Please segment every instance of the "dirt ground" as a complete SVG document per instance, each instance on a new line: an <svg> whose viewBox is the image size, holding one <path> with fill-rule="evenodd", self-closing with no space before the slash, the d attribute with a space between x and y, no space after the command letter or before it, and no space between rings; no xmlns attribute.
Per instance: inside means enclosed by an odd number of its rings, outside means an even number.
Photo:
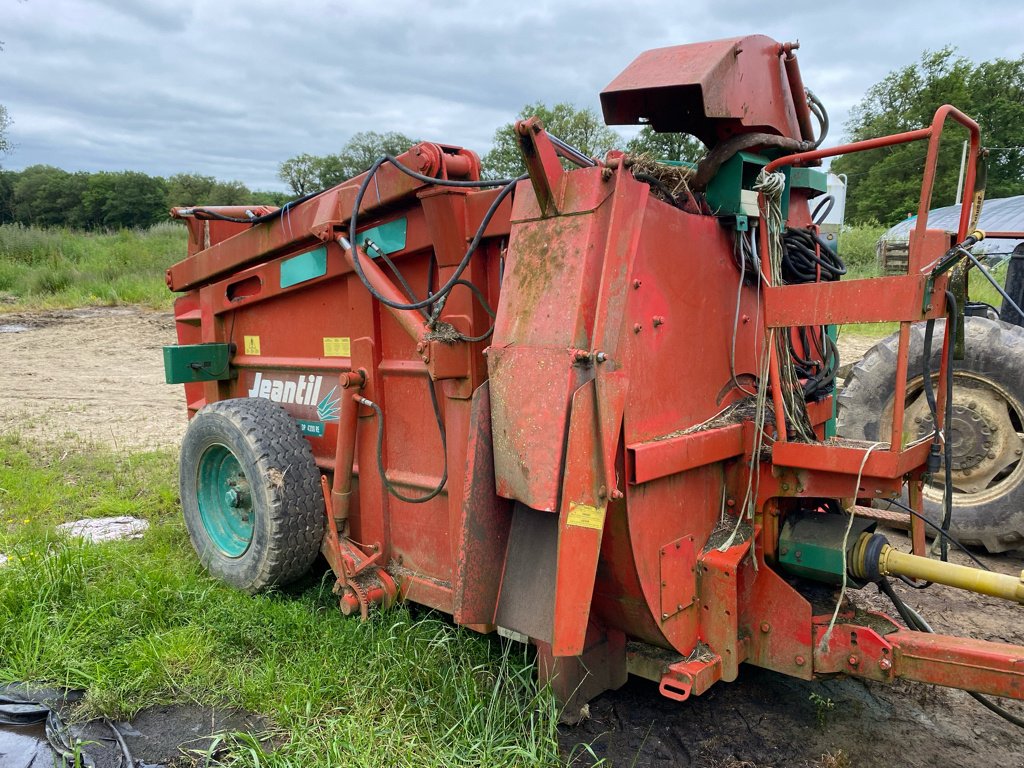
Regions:
<svg viewBox="0 0 1024 768"><path fill-rule="evenodd" d="M923 768L943 765L964 768L1021 768L1024 764L1024 732L989 712L962 691L902 681L890 686L847 679L805 682L744 665L737 682L716 684L704 695L680 704L659 696L656 684L634 678L620 690L605 694L590 703L591 718L576 728L562 731L563 749L579 753L572 766L591 766L594 758L580 752L580 745L589 743L598 758L610 758L614 766L692 766L696 768L785 768L790 766ZM1024 645L1024 628L1020 607L994 598L976 597L938 586L917 592L896 582L895 589L902 599L924 616L936 632ZM857 606L896 615L886 597L872 585L852 595ZM1018 576L1024 568L1024 553L1014 553L980 558L992 569ZM907 551L910 541L900 532L884 531L894 544ZM1024 717L1024 703L999 701L1019 717ZM955 553L950 559L968 565L966 557Z"/></svg>
<svg viewBox="0 0 1024 768"><path fill-rule="evenodd" d="M132 768L168 768L211 764L206 754L217 757L225 742L216 735L239 733L270 734L273 728L265 719L240 710L188 705L156 706L143 710L130 722L109 723L100 719L82 723L76 719L75 708L82 692L17 685L2 687L0 694L45 705L60 715L69 741L80 742L89 759L81 761L96 768L129 768L123 761L123 753L111 730L116 726L134 762ZM0 765L4 768L51 768L62 763L49 744L43 723L31 725L0 725Z"/></svg>
<svg viewBox="0 0 1024 768"><path fill-rule="evenodd" d="M176 342L173 315L134 308L118 307L0 315L0 431L17 430L28 437L54 442L70 432L86 441L109 444L119 448L140 449L179 445L187 423L183 387L164 384L162 346Z"/></svg>
<svg viewBox="0 0 1024 768"><path fill-rule="evenodd" d="M567 755L574 755L573 765L592 765L593 759L579 745L591 744L594 753L618 766L707 766L725 768L814 765L827 766L950 766L1024 768L1024 733L994 716L962 692L903 682L891 687L845 680L805 683L753 668L744 668L737 682L717 685L704 695L681 704L660 697L654 684L639 679L590 703L591 719L560 734ZM182 387L163 384L161 346L175 341L172 315L130 308L108 308L0 316L0 430L16 429L37 439L58 439L68 431L88 440L130 449L178 445L186 424ZM1024 644L1020 608L997 600L964 595L937 586L922 592L896 585L906 601L921 612L939 632ZM843 362L854 362L874 341L846 334L839 339ZM1017 553L984 560L995 570L1018 575L1024 567L1024 555ZM871 586L853 596L862 607L892 612L884 597ZM1024 706L1012 702L1006 706L1024 716ZM891 532L894 543L905 543L903 534Z"/></svg>

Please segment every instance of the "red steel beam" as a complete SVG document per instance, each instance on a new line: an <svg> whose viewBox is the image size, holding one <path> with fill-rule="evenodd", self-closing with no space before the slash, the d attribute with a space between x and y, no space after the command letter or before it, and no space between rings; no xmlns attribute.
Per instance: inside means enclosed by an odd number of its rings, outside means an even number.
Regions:
<svg viewBox="0 0 1024 768"><path fill-rule="evenodd" d="M980 129L976 122L948 103L937 110L929 127L907 132L821 149L784 156L771 162L766 166L765 171L770 172L787 165L799 165L830 157L928 139L929 144L919 203L918 216L915 231L920 241L926 229L937 164L939 143L945 122L951 117L970 131L970 143L969 158L962 199L966 201L973 197L976 173L976 163L980 147ZM969 226L970 206L965 204L962 208L958 231L958 241L963 240Z"/></svg>
<svg viewBox="0 0 1024 768"><path fill-rule="evenodd" d="M885 637L893 647L897 673L899 677L932 684L964 689L979 693L1020 699L1024 698L1024 647L1008 644L904 630Z"/></svg>
<svg viewBox="0 0 1024 768"><path fill-rule="evenodd" d="M344 224L350 219L358 188L366 174L362 174L297 205L277 218L251 227L210 246L168 269L166 277L168 286L172 291L185 291L251 263L294 249L302 244L311 244L331 238L333 228ZM360 207L360 214L370 213L394 203L428 185L407 175L388 163L378 169ZM446 154L437 145L419 144L398 157L399 162L425 175L432 176L464 168L463 156Z"/></svg>

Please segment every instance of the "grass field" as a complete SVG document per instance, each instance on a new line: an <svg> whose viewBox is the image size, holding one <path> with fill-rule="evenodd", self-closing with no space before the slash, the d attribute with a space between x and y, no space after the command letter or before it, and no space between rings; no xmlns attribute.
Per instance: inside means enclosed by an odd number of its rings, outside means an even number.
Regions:
<svg viewBox="0 0 1024 768"><path fill-rule="evenodd" d="M178 510L175 456L169 452L118 455L89 444L62 449L41 447L9 435L0 437L0 550L11 559L0 573L0 681L42 681L87 690L83 714L125 717L148 705L176 702L231 705L263 714L273 722L279 747L270 755L250 752L251 740L236 735L236 758L226 764L280 766L544 766L561 764L556 736L557 713L552 697L536 688L532 666L521 647L460 629L438 615L423 610L391 609L366 623L342 616L331 593L332 580L313 576L286 592L252 597L227 588L203 573L188 541ZM141 540L86 545L58 538L53 527L64 520L131 513L150 521L151 527Z"/></svg>
<svg viewBox="0 0 1024 768"><path fill-rule="evenodd" d="M0 298L7 297L1 306L5 309L62 308L98 305L134 304L158 308L169 308L173 297L164 283L164 270L184 257L186 250L186 231L180 224L169 221L146 230L124 230L113 233L97 233L29 227L13 224L0 226Z"/></svg>
<svg viewBox="0 0 1024 768"><path fill-rule="evenodd" d="M181 224L169 221L146 230L125 230L115 233L96 233L7 225L0 226L0 310L67 308L95 305L134 304L163 309L171 307L173 296L166 288L163 275L167 267L185 257L187 233ZM840 239L840 254L848 265L850 277L876 277L879 273L875 260L875 246L886 227L866 225L846 228ZM971 276L971 298L998 306L1001 300L997 293L975 270ZM847 332L882 337L896 330L896 323L846 326ZM997 275L1001 280L1005 275L1005 267Z"/></svg>
<svg viewBox="0 0 1024 768"><path fill-rule="evenodd" d="M848 279L876 277L881 275L876 259L875 250L877 242L886 231L887 227L867 225L845 228L839 240L839 253L848 267ZM981 273L974 269L969 276L969 295L972 301L984 302L999 308L1002 300L998 293ZM840 331L863 336L884 337L898 330L898 323L850 324L843 326ZM1002 285L1005 281L1006 265L1005 264L993 271L993 275Z"/></svg>

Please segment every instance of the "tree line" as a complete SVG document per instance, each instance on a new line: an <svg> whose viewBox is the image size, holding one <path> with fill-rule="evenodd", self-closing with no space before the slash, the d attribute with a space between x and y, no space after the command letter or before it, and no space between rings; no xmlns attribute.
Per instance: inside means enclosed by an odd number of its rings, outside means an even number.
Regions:
<svg viewBox="0 0 1024 768"><path fill-rule="evenodd" d="M704 147L697 139L683 134L659 134L645 126L639 135L627 142L616 132L606 126L594 110L560 102L551 107L539 102L523 106L517 119L539 116L548 131L590 156L602 156L609 150L618 148L634 154L643 153L665 160L696 160L704 153ZM295 197L334 186L367 170L376 160L385 155L397 156L421 141L397 132L378 133L373 131L356 133L338 153L324 156L302 154L284 161L279 167L278 178L288 186ZM491 150L482 157L483 174L490 178L505 178L518 176L525 171L515 137L514 121L500 127L495 131Z"/></svg>
<svg viewBox="0 0 1024 768"><path fill-rule="evenodd" d="M232 205L255 204L280 205L290 197L287 193L252 191L239 181L219 181L213 177L189 173L181 173L165 178L134 171L108 172L70 172L48 165L33 165L21 171L0 171L0 222L39 226L55 226L82 229L110 229L144 227L166 220L170 207L182 205Z"/></svg>
<svg viewBox="0 0 1024 768"><path fill-rule="evenodd" d="M930 124L936 109L948 102L979 122L983 146L991 147L985 159L986 198L999 198L1024 194L1024 56L976 63L958 54L955 48L947 47L935 52L925 52L917 63L894 71L870 89L853 111L846 125L847 139L854 141L913 130ZM917 211L927 146L924 141L842 156L832 164L831 171L847 175L847 222L861 223L875 221L890 225ZM966 130L949 120L943 133L931 207L954 204Z"/></svg>

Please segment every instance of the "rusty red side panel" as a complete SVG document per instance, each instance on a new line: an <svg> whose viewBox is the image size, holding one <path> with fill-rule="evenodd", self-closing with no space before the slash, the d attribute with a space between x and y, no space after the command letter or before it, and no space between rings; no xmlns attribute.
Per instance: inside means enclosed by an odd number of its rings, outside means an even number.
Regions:
<svg viewBox="0 0 1024 768"><path fill-rule="evenodd" d="M711 147L718 139L744 131L762 131L799 140L801 133L793 98L782 59L782 46L767 36L752 35L701 43L655 49L642 53L601 92L601 99L605 120L609 125L648 122L659 132L685 131L697 136Z"/></svg>

